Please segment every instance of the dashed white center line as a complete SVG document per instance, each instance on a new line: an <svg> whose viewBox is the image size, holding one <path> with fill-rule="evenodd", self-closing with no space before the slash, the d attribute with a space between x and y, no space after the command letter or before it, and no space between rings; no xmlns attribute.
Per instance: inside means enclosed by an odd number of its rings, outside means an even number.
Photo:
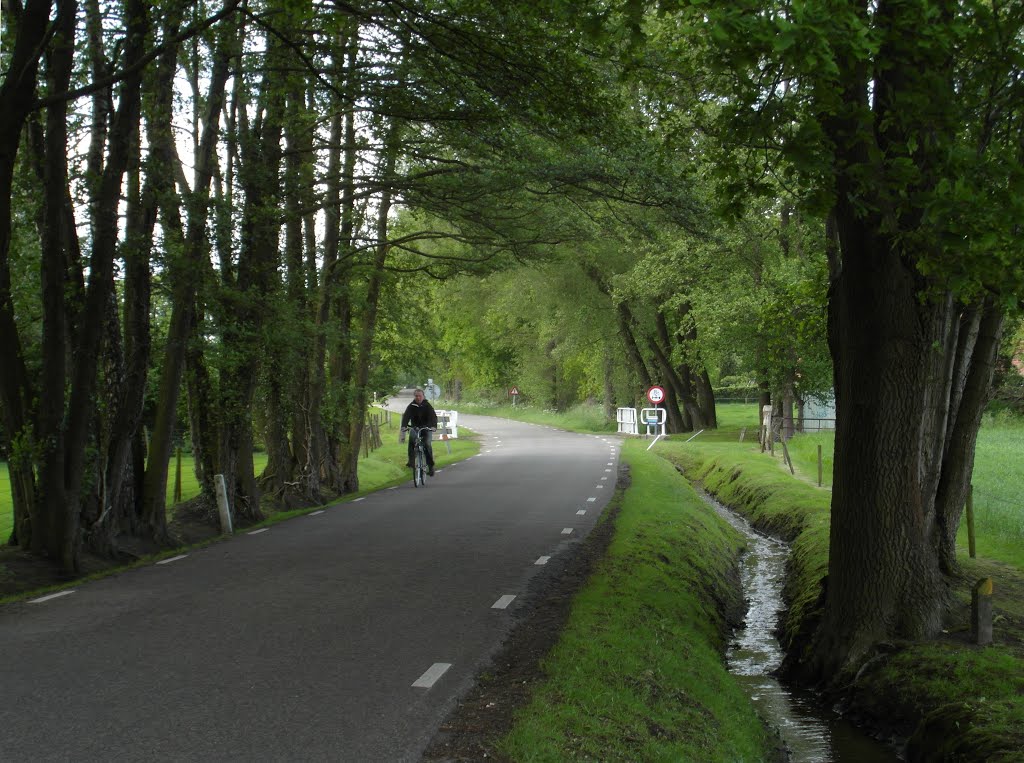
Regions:
<svg viewBox="0 0 1024 763"><path fill-rule="evenodd" d="M503 595L490 607L493 609L506 609L516 597L515 595Z"/></svg>
<svg viewBox="0 0 1024 763"><path fill-rule="evenodd" d="M43 596L35 599L29 600L28 603L41 603L71 594L75 592L75 589L70 589Z"/></svg>
<svg viewBox="0 0 1024 763"><path fill-rule="evenodd" d="M189 554L183 554L172 557L158 561L156 564L161 565L167 564L186 558Z"/></svg>
<svg viewBox="0 0 1024 763"><path fill-rule="evenodd" d="M595 485L595 489L603 489L604 487L604 485L598 484L599 485Z"/></svg>
<svg viewBox="0 0 1024 763"><path fill-rule="evenodd" d="M606 476L602 476L601 479L603 481L607 480L609 478Z"/></svg>
<svg viewBox="0 0 1024 763"><path fill-rule="evenodd" d="M416 680L411 687L420 688L431 688L444 674L451 666L451 663L435 663Z"/></svg>
<svg viewBox="0 0 1024 763"><path fill-rule="evenodd" d="M572 533L574 528L568 527L562 529L561 534L563 535L567 535Z"/></svg>
<svg viewBox="0 0 1024 763"><path fill-rule="evenodd" d="M603 471L607 472L611 472L613 470L609 469L606 469Z"/></svg>
<svg viewBox="0 0 1024 763"><path fill-rule="evenodd" d="M262 533L267 531L270 528L262 528L246 533L249 535L254 535Z"/></svg>
<svg viewBox="0 0 1024 763"><path fill-rule="evenodd" d="M596 497L588 497L587 502L596 502Z"/></svg>
<svg viewBox="0 0 1024 763"><path fill-rule="evenodd" d="M535 561L534 565L545 565L550 560L551 556L541 556Z"/></svg>
<svg viewBox="0 0 1024 763"><path fill-rule="evenodd" d="M585 509L581 509L576 512L577 515L581 516L586 514L586 510Z"/></svg>

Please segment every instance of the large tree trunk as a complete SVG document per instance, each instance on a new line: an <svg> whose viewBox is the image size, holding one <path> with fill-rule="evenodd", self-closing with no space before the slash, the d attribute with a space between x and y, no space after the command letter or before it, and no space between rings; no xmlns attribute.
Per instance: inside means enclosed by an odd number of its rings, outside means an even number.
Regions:
<svg viewBox="0 0 1024 763"><path fill-rule="evenodd" d="M142 517L150 537L157 543L169 543L166 509L166 485L177 414L177 406L186 359L196 322L196 302L199 285L208 265L206 247L209 189L213 171L214 150L219 132L219 121L234 43L231 32L224 30L218 38L218 49L215 55L196 163L195 186L187 197L187 234L182 234L180 218L174 209L165 209L164 219L167 234L173 234L181 244L181 253L177 262L172 263L172 314L160 375L157 406L145 479ZM168 143L167 124L156 124L154 134L166 168L175 164L173 146Z"/></svg>
<svg viewBox="0 0 1024 763"><path fill-rule="evenodd" d="M912 4L881 4L873 21L880 33L880 51L874 63L840 47L836 74L844 102L822 122L833 147L836 204L830 232L834 232L839 247L830 247L829 345L833 356L837 415L830 553L824 613L804 668L811 678L840 681L869 657L875 643L932 637L940 629L946 597L947 574L955 565L952 542L967 489L975 439L990 383L1002 316L995 304L961 304L940 277L922 275L921 261L942 262L950 253L942 248L955 245L932 230L924 206L943 177L950 177L949 149L960 142L958 119L949 111L930 113L926 140L917 119L907 119L907 113L955 96L952 58L942 45L923 46L909 31L919 26L933 10ZM915 181L897 195L886 172L906 175L909 166Z"/></svg>
<svg viewBox="0 0 1024 763"><path fill-rule="evenodd" d="M388 252L388 216L391 210L393 175L396 159L399 126L393 124L385 149L386 153L380 175L382 189L377 212L376 247L362 320L362 332L353 374L351 403L348 409L349 421L349 440L341 462L342 468L343 492L357 492L359 488L358 475L358 465L360 446L365 428L367 407L369 403L367 387L372 359L373 342L375 338L380 294L384 276L384 267Z"/></svg>
<svg viewBox="0 0 1024 763"><path fill-rule="evenodd" d="M350 334L352 323L350 284L357 216L355 202L355 172L357 161L357 128L350 98L339 99L335 107L344 111L332 123L332 136L343 140L332 141L332 145L344 146L344 151L332 152L331 159L334 172L329 173L329 206L326 211L328 223L325 240L325 260L320 286L320 298L317 316L317 344L313 369L314 384L311 411L311 441L318 457L312 463L319 469L319 481L338 494L344 491L344 471L341 461L342 446L348 435L343 412L348 410L348 382L352 364L352 350ZM358 26L347 31L346 61L349 71L355 72L358 54ZM326 415L324 402L331 395L333 415ZM355 91L354 79L346 83L350 95ZM342 171L337 174L338 162Z"/></svg>
<svg viewBox="0 0 1024 763"><path fill-rule="evenodd" d="M220 433L218 440L218 467L225 480L229 504L236 515L255 522L262 518L260 503L261 493L254 474L252 410L259 372L264 359L263 335L267 314L279 288L277 273L280 221L277 207L285 99L283 92L271 73L282 71L284 43L275 38L267 55L268 76L263 79L256 108L257 120L250 126L244 108L240 113L242 161L238 172L245 198L242 215L237 279L224 284L225 306L233 315L224 325L223 341L232 351L222 356L219 392Z"/></svg>
<svg viewBox="0 0 1024 763"><path fill-rule="evenodd" d="M32 543L31 517L36 501L36 484L32 458L33 447L31 426L34 415L32 392L16 322L11 287L10 253L12 218L11 203L15 166L23 129L34 98L39 62L48 28L51 4L50 0L27 0L16 20L8 68L0 85L0 358L0 412L3 416L4 429L11 445L8 467L12 489L13 527L10 541L28 549Z"/></svg>
<svg viewBox="0 0 1024 763"><path fill-rule="evenodd" d="M68 340L64 293L65 242L61 223L67 178L67 102L59 101L47 108L43 158L44 188L44 222L41 234L43 313L42 370L36 441L40 444L38 504L32 516L32 551L64 562L66 568L74 570L75 558L64 559L65 540L70 553L76 554L73 545L77 530L68 526L64 518L67 512L66 475L68 449L66 408L68 376L67 362ZM68 89L72 69L74 46L75 4L58 6L56 41L47 58L47 85L52 92L61 93ZM102 325L102 303L94 319L94 326ZM94 293L99 287L90 277ZM93 336L98 338L98 331L94 329ZM76 495L74 509L78 507Z"/></svg>
<svg viewBox="0 0 1024 763"><path fill-rule="evenodd" d="M990 382L1001 317L996 309L975 310L977 319L949 297L922 299L924 280L886 240L869 234L862 220L840 213L838 230L843 242L843 264L830 299L829 338L834 360L837 414L835 466L826 608L808 668L817 678L844 675L866 658L874 644L900 638L919 639L939 631L946 593L944 574L954 565L953 544L973 459L973 445Z"/></svg>
<svg viewBox="0 0 1024 763"><path fill-rule="evenodd" d="M291 494L302 494L298 471L308 460L305 445L304 426L300 437L289 439L289 427L300 421L308 399L308 364L305 353L309 338L306 330L307 304L304 210L312 206L309 194L313 181L310 165L312 150L303 116L305 107L303 78L292 74L284 130L286 146L283 202L284 206L284 258L286 271L285 296L274 309L278 318L271 329L267 360L268 372L264 374L266 391L266 418L264 436L268 457L267 465L259 479L260 490L288 506Z"/></svg>

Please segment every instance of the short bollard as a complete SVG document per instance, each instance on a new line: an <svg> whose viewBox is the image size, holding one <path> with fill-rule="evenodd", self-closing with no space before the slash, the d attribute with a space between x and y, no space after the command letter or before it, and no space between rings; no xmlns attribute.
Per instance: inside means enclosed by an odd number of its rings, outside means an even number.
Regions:
<svg viewBox="0 0 1024 763"><path fill-rule="evenodd" d="M233 533L231 514L227 493L225 479L223 474L218 474L214 476L216 496L222 533L229 535Z"/></svg>
<svg viewBox="0 0 1024 763"><path fill-rule="evenodd" d="M978 581L972 590L971 621L971 629L972 639L979 645L987 645L992 643L993 635L992 612L993 583L991 578L985 578Z"/></svg>

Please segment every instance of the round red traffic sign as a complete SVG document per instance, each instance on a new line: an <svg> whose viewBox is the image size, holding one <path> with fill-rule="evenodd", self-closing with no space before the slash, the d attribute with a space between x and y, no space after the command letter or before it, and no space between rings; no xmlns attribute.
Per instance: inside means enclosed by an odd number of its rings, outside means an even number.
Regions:
<svg viewBox="0 0 1024 763"><path fill-rule="evenodd" d="M665 397L665 390L659 386L653 386L648 390L647 395L649 401L654 404L657 405L664 401Z"/></svg>

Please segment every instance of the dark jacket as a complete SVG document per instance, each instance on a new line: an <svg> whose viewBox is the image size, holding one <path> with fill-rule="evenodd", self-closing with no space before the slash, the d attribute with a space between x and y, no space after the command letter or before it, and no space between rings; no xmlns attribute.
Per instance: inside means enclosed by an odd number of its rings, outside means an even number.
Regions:
<svg viewBox="0 0 1024 763"><path fill-rule="evenodd" d="M424 399L423 403L418 403L414 400L406 409L402 418L401 425L402 429L412 426L419 428L424 427L436 428L438 424L436 412L428 401Z"/></svg>

